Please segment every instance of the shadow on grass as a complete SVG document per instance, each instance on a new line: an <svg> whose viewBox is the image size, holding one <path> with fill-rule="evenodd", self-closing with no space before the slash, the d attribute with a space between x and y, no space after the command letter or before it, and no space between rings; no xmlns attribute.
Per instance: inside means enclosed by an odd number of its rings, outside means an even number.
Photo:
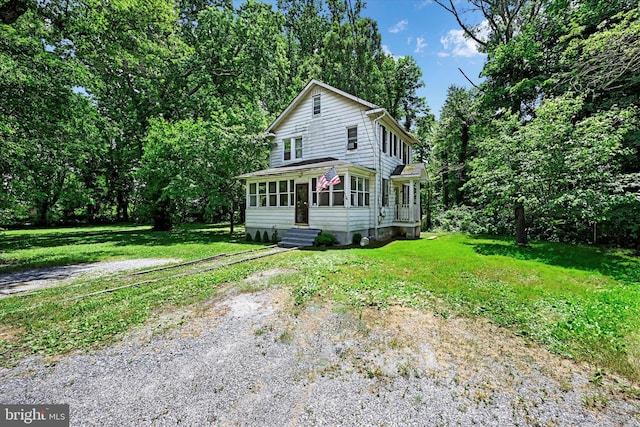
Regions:
<svg viewBox="0 0 640 427"><path fill-rule="evenodd" d="M196 227L185 226L166 232L157 232L132 226L134 229L128 230L124 227L118 227L113 230L105 230L93 231L89 229L78 231L72 229L61 231L53 231L49 233L25 233L14 236L4 236L0 241L0 251L10 251L24 249L59 247L68 245L113 243L117 246L169 246L179 244L191 244L223 242L235 243L244 241L244 234L236 232L230 236L228 229L212 226L202 226Z"/></svg>
<svg viewBox="0 0 640 427"><path fill-rule="evenodd" d="M505 256L521 260L535 261L550 265L579 270L597 272L601 274L629 284L640 284L640 257L634 256L632 250L611 249L595 246L585 246L547 242L535 242L526 247L517 246L512 238L480 235L470 237L478 242L470 243L476 253L483 255L494 255ZM494 242L482 242L478 240L488 240Z"/></svg>

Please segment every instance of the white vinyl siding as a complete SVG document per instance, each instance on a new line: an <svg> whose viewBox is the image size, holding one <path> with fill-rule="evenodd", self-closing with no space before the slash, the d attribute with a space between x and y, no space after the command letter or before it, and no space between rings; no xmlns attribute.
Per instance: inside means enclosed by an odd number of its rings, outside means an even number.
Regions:
<svg viewBox="0 0 640 427"><path fill-rule="evenodd" d="M374 120L366 115L367 107L332 92L322 92L321 97L321 114L317 117L309 113L313 103L311 94L306 98L300 101L301 108L294 109L274 130L274 141L278 141L278 147L271 152L270 161L270 167L280 167L296 159L285 160L282 140L297 137L303 137L303 160L332 157L351 162L372 169L377 168L377 154L374 159L374 148L378 143ZM347 134L346 127L358 127L358 150L347 150Z"/></svg>

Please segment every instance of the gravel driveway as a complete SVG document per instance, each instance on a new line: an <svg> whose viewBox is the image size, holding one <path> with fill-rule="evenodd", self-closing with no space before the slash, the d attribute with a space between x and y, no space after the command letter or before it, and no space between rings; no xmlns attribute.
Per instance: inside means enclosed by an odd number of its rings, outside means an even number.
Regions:
<svg viewBox="0 0 640 427"><path fill-rule="evenodd" d="M294 311L288 290L272 287L244 293L232 292L188 311L165 313L127 336L123 341L101 350L62 357L49 367L39 358L29 358L15 368L0 368L0 402L5 403L70 403L71 425L84 426L209 425L276 426L435 426L461 425L640 426L640 401L624 397L615 378L607 375L594 381L595 369L558 358L484 321L453 318L445 319L429 313L398 307L382 311L371 309L356 312L327 304L312 305L299 312Z"/></svg>
<svg viewBox="0 0 640 427"><path fill-rule="evenodd" d="M82 278L88 279L113 274L124 271L158 266L181 261L177 259L148 259L138 259L89 263L36 269L12 273L0 274L0 298L4 296L22 292L32 291L44 288L70 283L77 279Z"/></svg>

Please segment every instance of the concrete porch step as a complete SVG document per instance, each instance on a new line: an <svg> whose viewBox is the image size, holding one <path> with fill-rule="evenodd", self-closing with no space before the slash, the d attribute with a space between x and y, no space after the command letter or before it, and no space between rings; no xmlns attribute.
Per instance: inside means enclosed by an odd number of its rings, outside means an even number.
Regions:
<svg viewBox="0 0 640 427"><path fill-rule="evenodd" d="M292 228L285 234L281 240L278 245L281 247L305 247L312 246L315 238L321 233L321 229L303 228Z"/></svg>

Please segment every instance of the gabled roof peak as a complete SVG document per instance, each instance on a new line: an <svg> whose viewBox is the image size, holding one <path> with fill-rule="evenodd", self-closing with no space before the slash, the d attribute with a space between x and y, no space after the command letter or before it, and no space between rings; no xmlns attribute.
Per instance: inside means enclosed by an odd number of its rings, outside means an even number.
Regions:
<svg viewBox="0 0 640 427"><path fill-rule="evenodd" d="M274 128L299 104L304 97L312 91L314 87L321 87L327 90L344 97L352 101L362 105L370 109L378 109L380 107L370 102L348 93L316 79L312 79L291 102L287 107L273 122L266 130L266 134L273 133Z"/></svg>

